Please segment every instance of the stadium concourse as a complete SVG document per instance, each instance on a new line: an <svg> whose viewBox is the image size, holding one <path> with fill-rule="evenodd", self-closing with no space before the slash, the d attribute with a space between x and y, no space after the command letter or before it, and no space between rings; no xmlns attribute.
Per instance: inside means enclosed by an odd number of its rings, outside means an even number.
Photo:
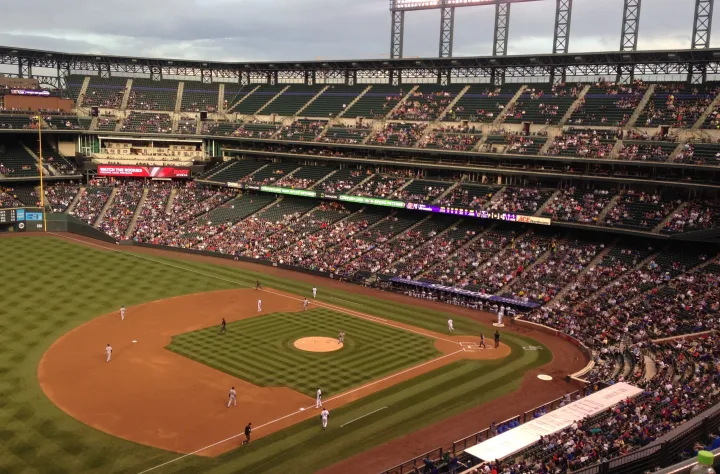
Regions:
<svg viewBox="0 0 720 474"><path fill-rule="evenodd" d="M208 253L291 268L475 310L497 312L553 328L581 341L592 352L594 365L585 375L589 392L622 381L643 388L642 394L564 429L511 456L474 468L477 460L458 451L443 459L427 459L424 468L508 473L576 471L655 444L720 403L720 354L714 336L720 325L720 255L715 241L720 217L717 168L720 158L720 84L644 82L616 83L467 85L405 84L398 85L204 84L182 81L69 76L67 93L76 105L74 115L57 110L28 111L0 109L0 207L36 206L40 203L37 177L40 167L51 178L43 198L48 211L70 214L121 242ZM202 168L189 179L107 178L94 173L100 165L186 167ZM94 140L83 158L74 159L59 151L63 132ZM41 165L34 129L43 128L50 135ZM688 438L687 456L696 442L712 443L715 431ZM489 436L515 428L512 422L490 428ZM213 140L218 144L212 164L205 154ZM169 146L187 146L188 136L202 142L181 150ZM101 117L87 116L88 107L100 107ZM97 132L112 136L100 142Z"/></svg>

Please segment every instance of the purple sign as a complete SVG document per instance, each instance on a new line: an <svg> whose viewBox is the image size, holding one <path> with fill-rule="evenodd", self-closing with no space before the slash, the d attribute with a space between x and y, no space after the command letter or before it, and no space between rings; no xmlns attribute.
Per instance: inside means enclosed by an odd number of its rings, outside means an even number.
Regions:
<svg viewBox="0 0 720 474"><path fill-rule="evenodd" d="M30 90L16 89L12 89L9 93L16 95L22 95L45 96L50 96L50 92L45 90Z"/></svg>
<svg viewBox="0 0 720 474"><path fill-rule="evenodd" d="M550 218L521 215L509 213L465 208L450 206L441 206L408 202L405 204L406 209L445 214L455 215L463 217L471 217L485 219L535 224L550 225L551 221Z"/></svg>

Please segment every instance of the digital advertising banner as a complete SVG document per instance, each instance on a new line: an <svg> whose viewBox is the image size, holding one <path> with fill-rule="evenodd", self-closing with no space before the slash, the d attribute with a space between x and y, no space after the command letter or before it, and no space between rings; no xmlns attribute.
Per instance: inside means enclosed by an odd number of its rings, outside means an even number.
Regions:
<svg viewBox="0 0 720 474"><path fill-rule="evenodd" d="M135 177L158 178L188 178L190 175L190 169L186 168L162 167L128 166L116 165L98 165L98 176L122 177Z"/></svg>

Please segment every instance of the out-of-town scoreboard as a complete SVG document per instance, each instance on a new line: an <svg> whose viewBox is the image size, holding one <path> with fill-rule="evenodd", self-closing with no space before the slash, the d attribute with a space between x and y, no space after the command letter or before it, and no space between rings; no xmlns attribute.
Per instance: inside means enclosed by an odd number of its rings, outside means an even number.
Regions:
<svg viewBox="0 0 720 474"><path fill-rule="evenodd" d="M7 209L0 209L0 226L12 228L13 230L20 231L43 231L43 212L41 208L25 209L27 208L9 208Z"/></svg>

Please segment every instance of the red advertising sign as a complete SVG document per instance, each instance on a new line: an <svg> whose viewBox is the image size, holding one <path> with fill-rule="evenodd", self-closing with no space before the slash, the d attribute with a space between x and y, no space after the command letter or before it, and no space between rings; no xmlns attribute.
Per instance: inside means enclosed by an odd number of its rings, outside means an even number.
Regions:
<svg viewBox="0 0 720 474"><path fill-rule="evenodd" d="M168 178L187 178L190 174L190 170L186 168L162 167L132 166L112 165L98 165L98 176L128 177Z"/></svg>

